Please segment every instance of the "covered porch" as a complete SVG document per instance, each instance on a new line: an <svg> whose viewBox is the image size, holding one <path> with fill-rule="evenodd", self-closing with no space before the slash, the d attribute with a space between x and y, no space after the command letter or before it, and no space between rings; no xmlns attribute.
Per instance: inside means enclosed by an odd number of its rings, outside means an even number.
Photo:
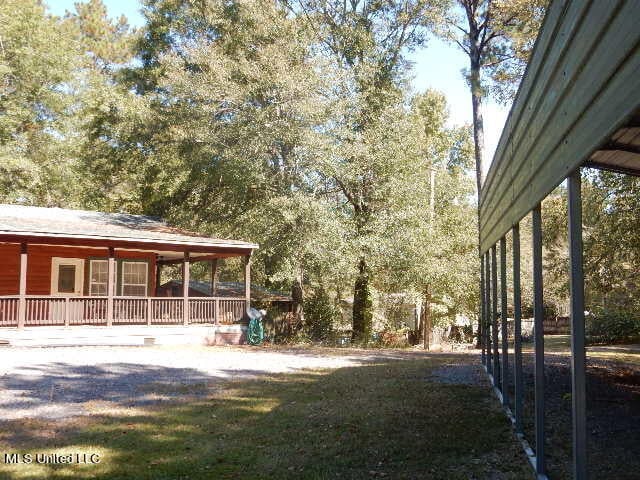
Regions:
<svg viewBox="0 0 640 480"><path fill-rule="evenodd" d="M257 245L244 242L207 238L173 228L158 220L143 216L4 205L0 207L0 259L3 268L0 272L0 326L21 329L28 327L52 327L138 325L154 326L173 325L229 325L243 322L250 304L250 255ZM242 257L244 276L244 296L214 296L216 272L219 259ZM211 274L212 295L191 297L189 290L192 265L204 261ZM158 296L163 268L177 265L181 268L182 296Z"/></svg>

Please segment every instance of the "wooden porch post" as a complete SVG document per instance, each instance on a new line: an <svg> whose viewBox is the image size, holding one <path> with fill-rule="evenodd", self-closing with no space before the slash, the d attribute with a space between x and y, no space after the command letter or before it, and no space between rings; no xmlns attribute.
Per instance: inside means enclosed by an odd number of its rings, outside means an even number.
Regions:
<svg viewBox="0 0 640 480"><path fill-rule="evenodd" d="M217 276L218 258L211 260L211 296L215 298L217 291L217 287L216 283L217 279ZM219 300L216 298L214 301L214 317L213 319L216 326L219 322Z"/></svg>
<svg viewBox="0 0 640 480"><path fill-rule="evenodd" d="M107 326L112 326L113 322L114 312L115 274L115 251L113 247L109 247L108 262L107 295Z"/></svg>
<svg viewBox="0 0 640 480"><path fill-rule="evenodd" d="M189 295L190 273L190 259L189 252L184 252L183 271L183 321L184 325L188 325L189 321Z"/></svg>
<svg viewBox="0 0 640 480"><path fill-rule="evenodd" d="M251 293L250 289L251 281L250 271L251 263L251 254L245 256L245 279L244 277L245 283L245 310L247 314L251 306L250 303L250 299Z"/></svg>
<svg viewBox="0 0 640 480"><path fill-rule="evenodd" d="M218 258L211 260L211 296L215 296L216 294L217 287L216 283L217 275Z"/></svg>
<svg viewBox="0 0 640 480"><path fill-rule="evenodd" d="M19 301L18 324L18 328L24 328L26 317L26 295L27 273L27 243L22 243L21 246L19 279Z"/></svg>
<svg viewBox="0 0 640 480"><path fill-rule="evenodd" d="M155 268L155 291L154 296L158 296L161 280L161 270L162 266L159 262L159 257L160 256L156 255Z"/></svg>

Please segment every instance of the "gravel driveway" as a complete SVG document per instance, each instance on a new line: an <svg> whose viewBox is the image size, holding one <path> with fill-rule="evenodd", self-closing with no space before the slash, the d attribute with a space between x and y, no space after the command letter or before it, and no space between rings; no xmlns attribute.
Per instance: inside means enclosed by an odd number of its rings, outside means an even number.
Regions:
<svg viewBox="0 0 640 480"><path fill-rule="evenodd" d="M118 409L205 395L210 388L222 380L253 377L267 374L292 372L303 369L337 368L356 365L372 361L380 357L403 357L412 353L358 351L351 351L346 355L309 350L273 351L263 349L195 347L51 347L47 348L0 348L0 419L39 418L53 419L95 413L105 413Z"/></svg>

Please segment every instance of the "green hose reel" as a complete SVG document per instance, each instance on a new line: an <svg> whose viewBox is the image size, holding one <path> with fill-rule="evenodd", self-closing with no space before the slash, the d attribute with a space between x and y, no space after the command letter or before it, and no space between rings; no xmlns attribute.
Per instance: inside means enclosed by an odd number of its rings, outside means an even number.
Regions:
<svg viewBox="0 0 640 480"><path fill-rule="evenodd" d="M247 313L250 320L248 325L247 334L247 342L251 345L259 345L263 343L264 339L264 328L262 323L262 319L264 315L265 311L260 311L254 308L250 308Z"/></svg>

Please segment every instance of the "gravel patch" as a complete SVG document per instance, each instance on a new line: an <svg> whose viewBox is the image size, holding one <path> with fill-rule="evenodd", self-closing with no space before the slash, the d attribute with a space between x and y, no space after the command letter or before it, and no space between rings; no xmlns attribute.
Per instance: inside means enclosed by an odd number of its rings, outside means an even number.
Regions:
<svg viewBox="0 0 640 480"><path fill-rule="evenodd" d="M450 362L431 371L426 380L430 382L446 384L470 385L483 386L488 385L488 381L487 376L482 367L477 364Z"/></svg>
<svg viewBox="0 0 640 480"><path fill-rule="evenodd" d="M252 378L277 373L288 373L311 369L333 369L358 365L380 359L406 358L415 354L411 352L350 351L346 354L311 350L271 351L265 349L194 347L51 347L47 348L0 348L0 419L8 420L27 418L59 419L94 413L108 413L109 409L117 409L142 406L168 401L182 400L205 395L217 383L232 379Z"/></svg>

